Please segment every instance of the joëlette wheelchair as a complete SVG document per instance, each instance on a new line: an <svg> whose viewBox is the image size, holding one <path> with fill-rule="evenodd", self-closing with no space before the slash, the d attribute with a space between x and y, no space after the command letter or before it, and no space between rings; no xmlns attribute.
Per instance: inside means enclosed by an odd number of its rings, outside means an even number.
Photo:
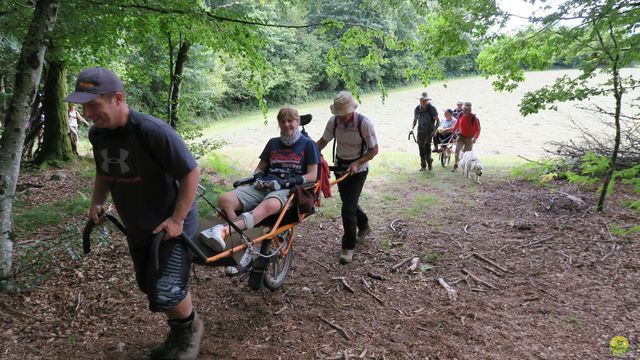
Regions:
<svg viewBox="0 0 640 360"><path fill-rule="evenodd" d="M214 267L221 266L233 266L238 264L247 247L253 260L243 273L249 273L249 288L256 290L264 286L271 290L278 289L284 282L291 268L294 253L293 248L295 237L295 226L315 212L321 190L321 176L326 176L319 170L319 175L316 182L299 185L301 189L293 189L280 213L272 215L264 219L251 230L241 230L237 228L226 214L212 203L205 195L206 190L203 186L198 185L197 197L206 203L218 214L221 219L216 219L212 216L199 219L198 233L193 240L183 234L179 236L194 253L193 262L197 264ZM218 253L204 244L201 240L201 232L221 222L225 222L234 228L236 232L226 238L226 249ZM154 236L150 247L151 265L153 270L159 271L158 249L166 232L162 231ZM91 242L90 235L95 224L90 219L83 230L83 249L85 254L90 253ZM301 195L312 197L313 205L300 212L299 202ZM126 229L114 215L107 214L106 218L118 228L126 236ZM236 187L253 182L253 177L236 180L232 186ZM300 122L303 127L311 121L311 115L303 115ZM350 174L346 173L337 179L329 182L332 187L343 180ZM330 172L345 172L345 168L329 167Z"/></svg>

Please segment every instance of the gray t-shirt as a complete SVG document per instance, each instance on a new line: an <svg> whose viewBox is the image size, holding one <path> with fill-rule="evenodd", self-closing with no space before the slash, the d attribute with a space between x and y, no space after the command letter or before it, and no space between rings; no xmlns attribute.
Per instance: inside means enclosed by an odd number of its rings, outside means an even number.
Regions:
<svg viewBox="0 0 640 360"><path fill-rule="evenodd" d="M429 103L424 109L419 105L415 108L414 113L414 119L417 119L418 127L418 132L433 132L437 116L437 109L433 105Z"/></svg>
<svg viewBox="0 0 640 360"><path fill-rule="evenodd" d="M119 215L127 229L127 236L130 243L135 247L147 245L152 237L152 230L173 214L177 198L178 188L178 181L197 166L197 162L177 133L166 123L151 116L140 113L130 109L129 117L126 126L114 129L105 129L92 126L89 132L89 139L92 144L97 174L103 178L107 184ZM195 199L184 223L183 231L188 237L193 237L197 231L197 211Z"/></svg>
<svg viewBox="0 0 640 360"><path fill-rule="evenodd" d="M354 112L354 119L345 124L336 121L335 116L332 116L327 123L322 137L328 144L334 137L334 128L335 130L335 137L337 142L336 147L336 157L345 160L355 160L367 153L367 149L370 149L378 144L375 130L371 121L365 116ZM358 172L366 171L368 168L368 161L359 167ZM363 138L366 145L365 153L362 153L362 146ZM358 121L361 121L360 130L360 134L358 128Z"/></svg>

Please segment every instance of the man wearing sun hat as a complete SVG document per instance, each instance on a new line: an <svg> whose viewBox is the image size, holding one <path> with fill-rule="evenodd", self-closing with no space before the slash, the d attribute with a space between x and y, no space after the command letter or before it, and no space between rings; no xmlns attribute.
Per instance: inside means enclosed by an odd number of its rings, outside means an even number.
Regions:
<svg viewBox="0 0 640 360"><path fill-rule="evenodd" d="M170 331L165 342L151 351L151 359L195 359L199 353L200 341L204 331L203 323L193 308L188 287L192 254L186 245L175 237L183 233L191 238L196 234L198 217L195 196L200 174L198 164L180 137L167 123L129 108L125 100L124 87L119 77L110 70L99 67L82 70L77 79L74 92L64 99L69 102L82 104L85 117L94 124L88 132L96 165L95 183L89 217L96 224L104 222L106 201L109 193L126 228L127 239L139 288L147 295L151 312L163 312L167 315ZM153 235L163 231L167 232L158 250L160 271L152 271L150 264L150 245Z"/></svg>
<svg viewBox="0 0 640 360"><path fill-rule="evenodd" d="M334 139L334 166L344 167L350 176L337 184L342 202L341 214L343 223L342 252L339 260L341 264L351 263L356 242L364 239L371 231L367 215L358 204L360 195L368 174L368 162L378 154L378 146L376 134L372 123L367 117L355 111L358 106L349 92L341 91L335 97L330 109L334 115L329 119L322 137L316 142L321 151L330 141ZM337 177L344 174L336 172Z"/></svg>
<svg viewBox="0 0 640 360"><path fill-rule="evenodd" d="M436 130L439 125L439 120L437 110L430 102L431 99L426 91L419 96L420 103L414 110L414 114L412 126L412 131L418 124L418 131L417 142L419 148L421 171L426 171L427 164L430 171L432 170L432 164L433 160L431 154L431 140L436 133Z"/></svg>

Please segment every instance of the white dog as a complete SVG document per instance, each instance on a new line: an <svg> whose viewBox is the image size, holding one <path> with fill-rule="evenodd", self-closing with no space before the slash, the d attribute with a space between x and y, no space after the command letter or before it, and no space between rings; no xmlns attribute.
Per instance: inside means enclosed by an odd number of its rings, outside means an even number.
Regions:
<svg viewBox="0 0 640 360"><path fill-rule="evenodd" d="M478 157L471 151L466 151L468 152L464 152L460 161L460 166L462 170L462 174L468 178L470 178L472 171L474 175L474 181L480 185L480 177L483 172L483 166Z"/></svg>

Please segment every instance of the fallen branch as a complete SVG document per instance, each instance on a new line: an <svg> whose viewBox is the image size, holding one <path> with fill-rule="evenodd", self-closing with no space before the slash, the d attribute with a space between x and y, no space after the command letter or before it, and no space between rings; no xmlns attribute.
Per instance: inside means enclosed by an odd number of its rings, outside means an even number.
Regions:
<svg viewBox="0 0 640 360"><path fill-rule="evenodd" d="M366 292L370 295L377 301L381 304L384 305L384 301L379 297L372 292L370 284L363 278L365 277L361 277L361 280L364 288Z"/></svg>
<svg viewBox="0 0 640 360"><path fill-rule="evenodd" d="M367 272L367 276L368 276L374 279L383 281L387 279L384 276L370 272Z"/></svg>
<svg viewBox="0 0 640 360"><path fill-rule="evenodd" d="M489 283L477 277L471 273L467 270L463 268L462 271L465 274L472 278L476 281L492 289L497 290L499 289Z"/></svg>
<svg viewBox="0 0 640 360"><path fill-rule="evenodd" d="M345 288L347 290L352 293L355 293L354 289L348 284L345 277L334 277L331 279L336 280L340 280Z"/></svg>
<svg viewBox="0 0 640 360"><path fill-rule="evenodd" d="M618 245L614 243L611 247L611 251L608 254L604 255L601 261L605 261L609 256L616 252L620 248L619 245Z"/></svg>
<svg viewBox="0 0 640 360"><path fill-rule="evenodd" d="M516 155L519 157L529 162L532 162L542 166L546 166L545 165L537 161L531 160L524 157L520 155Z"/></svg>
<svg viewBox="0 0 640 360"><path fill-rule="evenodd" d="M350 340L350 338L346 331L341 327L333 323L319 315L318 314L318 318L325 323L339 332L345 339Z"/></svg>
<svg viewBox="0 0 640 360"><path fill-rule="evenodd" d="M472 255L481 260L486 262L504 272L513 274L513 272L505 268L494 262L479 254L474 252Z"/></svg>
<svg viewBox="0 0 640 360"><path fill-rule="evenodd" d="M484 266L483 268L492 273L496 275L497 276L502 277L504 274L489 266Z"/></svg>
<svg viewBox="0 0 640 360"><path fill-rule="evenodd" d="M411 257L403 260L399 263L393 266L392 266L391 270L394 271L396 271L405 264L411 261L412 261L413 257Z"/></svg>
<svg viewBox="0 0 640 360"><path fill-rule="evenodd" d="M459 247L462 249L463 249L463 247L458 241L453 238L454 237L450 235L449 238L452 242L453 242Z"/></svg>
<svg viewBox="0 0 640 360"><path fill-rule="evenodd" d="M390 228L395 232L397 232L396 228L394 226L395 223L401 220L399 219L394 219L394 221L393 219L389 225L389 229Z"/></svg>
<svg viewBox="0 0 640 360"><path fill-rule="evenodd" d="M442 277L437 277L437 282L447 291L447 295L448 297L452 302L457 300L457 291L452 287L448 284L446 282Z"/></svg>
<svg viewBox="0 0 640 360"><path fill-rule="evenodd" d="M568 258L569 264L570 266L572 263L572 258L568 255L565 254L564 251L560 250L559 253L567 258Z"/></svg>
<svg viewBox="0 0 640 360"><path fill-rule="evenodd" d="M552 236L550 236L548 237L534 241L530 241L529 243L522 245L521 246L521 247L525 247L532 246L542 243L554 237Z"/></svg>
<svg viewBox="0 0 640 360"><path fill-rule="evenodd" d="M321 263L316 260L313 260L314 262L325 269L325 270L330 271L331 271L331 269L325 265Z"/></svg>

